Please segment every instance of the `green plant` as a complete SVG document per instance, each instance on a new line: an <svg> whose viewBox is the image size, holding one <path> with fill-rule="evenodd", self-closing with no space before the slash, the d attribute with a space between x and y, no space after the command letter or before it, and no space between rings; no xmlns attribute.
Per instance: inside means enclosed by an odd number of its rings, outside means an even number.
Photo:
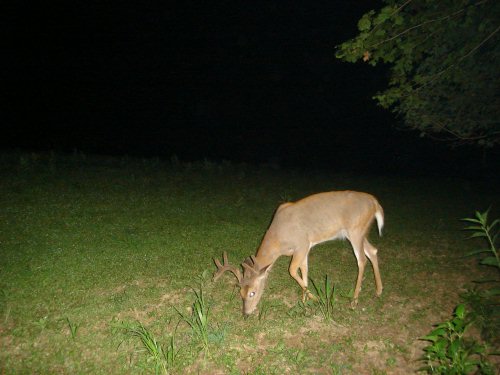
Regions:
<svg viewBox="0 0 500 375"><path fill-rule="evenodd" d="M74 340L76 337L78 330L80 326L78 323L71 322L69 318L66 318L66 321L71 334L72 339Z"/></svg>
<svg viewBox="0 0 500 375"><path fill-rule="evenodd" d="M306 316L311 313L310 312L312 305L313 307L314 301L310 300L304 301L300 300L286 312L289 317Z"/></svg>
<svg viewBox="0 0 500 375"><path fill-rule="evenodd" d="M155 374L163 373L164 374L168 374L168 370L174 366L178 352L175 347L174 337L171 336L166 347L162 346L148 329L145 328L140 322L134 323L121 322L115 324L114 328L123 329L129 336L139 338L144 349L148 356L148 361L152 361L154 365Z"/></svg>
<svg viewBox="0 0 500 375"><path fill-rule="evenodd" d="M425 356L421 359L426 362L426 366L421 369L429 373L438 374L468 374L474 371L479 371L484 374L493 374L491 366L487 360L486 346L478 343L474 340L469 340L464 337L467 328L471 322L466 320L466 312L464 304L459 304L455 310L453 316L450 320L436 325L436 328L427 335L420 339L431 342L431 344L424 348Z"/></svg>
<svg viewBox="0 0 500 375"><path fill-rule="evenodd" d="M314 289L314 294L316 298L316 302L325 320L333 320L333 311L336 301L336 289L327 274L325 277L324 288L318 286L314 283L313 279L310 279Z"/></svg>
<svg viewBox="0 0 500 375"><path fill-rule="evenodd" d="M177 312L181 317L191 328L193 332L201 342L203 348L206 354L208 353L209 341L209 313L210 309L204 295L201 283L198 290L192 289L195 296L195 301L193 302L191 314L189 315L184 314L175 308Z"/></svg>
<svg viewBox="0 0 500 375"><path fill-rule="evenodd" d="M37 321L33 323L35 326L39 327L41 331L44 331L48 324L48 316L44 316Z"/></svg>
<svg viewBox="0 0 500 375"><path fill-rule="evenodd" d="M500 288L498 287L500 280L483 280L476 283L480 286L469 290L461 296L472 309L471 316L474 320L476 325L481 329L481 334L484 339L498 343L500 330L500 311L499 304ZM500 272L500 262L498 250L496 244L499 232L499 219L494 220L490 225L488 218L489 209L483 213L476 211L474 218L465 218L461 220L474 224L463 229L472 231L471 238L485 238L488 247L470 252L465 256L469 256L487 253L487 257L482 257L480 264L495 267Z"/></svg>
<svg viewBox="0 0 500 375"><path fill-rule="evenodd" d="M476 327L481 331L481 338L494 345L498 345L500 342L500 309L498 296L491 295L489 288L484 290L477 287L467 289L465 293L461 294L461 298L467 305L470 310L469 313L469 317L473 322Z"/></svg>
<svg viewBox="0 0 500 375"><path fill-rule="evenodd" d="M476 210L475 218L463 218L463 220L474 224L463 229L473 231L471 238L482 237L486 239L488 244L487 248L475 250L466 255L469 256L484 253L491 253L482 259L480 264L496 267L500 272L500 259L496 243L499 233L498 227L500 220L498 219L494 220L490 225L488 222L488 216L489 210L482 213ZM498 289L497 292L500 292Z"/></svg>

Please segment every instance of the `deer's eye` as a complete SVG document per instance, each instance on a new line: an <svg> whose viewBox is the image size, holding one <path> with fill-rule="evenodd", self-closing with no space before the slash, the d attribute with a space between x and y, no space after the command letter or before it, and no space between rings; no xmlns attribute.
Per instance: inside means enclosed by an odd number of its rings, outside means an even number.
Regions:
<svg viewBox="0 0 500 375"><path fill-rule="evenodd" d="M254 293L253 291L249 293L249 296L250 298L254 296L255 295L255 291Z"/></svg>

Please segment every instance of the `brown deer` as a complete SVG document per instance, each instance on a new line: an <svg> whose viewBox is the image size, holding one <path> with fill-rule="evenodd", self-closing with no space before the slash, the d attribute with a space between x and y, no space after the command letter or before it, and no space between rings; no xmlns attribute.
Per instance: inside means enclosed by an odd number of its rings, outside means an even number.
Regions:
<svg viewBox="0 0 500 375"><path fill-rule="evenodd" d="M244 271L243 275L240 268L229 264L225 251L223 255L223 265L216 259L214 260L218 269L213 278L214 282L226 271L232 272L239 281L240 291L243 302L243 314L247 315L254 312L263 293L266 280L275 261L282 255L292 256L289 271L290 275L296 280L303 290L303 300L313 295L308 291L308 254L314 245L330 240L347 238L352 245L358 266L358 274L352 302L354 307L357 303L367 258L372 262L376 285L376 292L379 297L383 288L377 258L377 249L368 241L367 236L373 220L376 219L380 236L384 221L383 210L375 197L366 193L351 191L335 191L315 194L295 202L284 203L279 206L256 254L242 264Z"/></svg>

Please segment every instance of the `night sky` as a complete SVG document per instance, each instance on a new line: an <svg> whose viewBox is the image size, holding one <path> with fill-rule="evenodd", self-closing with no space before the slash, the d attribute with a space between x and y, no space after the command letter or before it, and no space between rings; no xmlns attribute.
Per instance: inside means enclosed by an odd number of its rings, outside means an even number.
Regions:
<svg viewBox="0 0 500 375"><path fill-rule="evenodd" d="M380 7L379 1L215 1L109 2L101 1L50 2L37 9L22 2L13 2L0 17L3 26L4 52L1 61L3 135L0 142L1 149L49 150L71 152L76 149L86 153L170 158L175 153L181 160L222 159L254 163L277 162L283 166L324 167L340 171L414 172L445 170L459 172L471 159L468 149L450 150L444 145L420 138L414 133L396 130L398 122L391 113L377 107L371 97L386 86L388 72L382 67L343 63L334 57L336 45L356 35L357 20L368 10Z"/></svg>

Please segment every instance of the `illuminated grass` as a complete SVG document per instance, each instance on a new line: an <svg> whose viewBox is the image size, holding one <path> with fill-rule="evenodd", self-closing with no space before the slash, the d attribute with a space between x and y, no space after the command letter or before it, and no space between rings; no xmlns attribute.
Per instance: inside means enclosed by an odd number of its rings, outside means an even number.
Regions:
<svg viewBox="0 0 500 375"><path fill-rule="evenodd" d="M135 338L138 338L147 357L150 363L151 361L156 374L168 374L170 369L174 367L178 351L175 346L174 336L171 336L168 341L168 344L164 346L160 344L153 334L141 323L132 323L123 322L112 325L113 327L124 331L128 335Z"/></svg>
<svg viewBox="0 0 500 375"><path fill-rule="evenodd" d="M313 287L314 296L316 297L316 303L318 307L321 314L325 320L333 320L335 307L337 301L335 288L331 280L327 274L323 285L324 286L318 285L311 278L310 280Z"/></svg>
<svg viewBox="0 0 500 375"><path fill-rule="evenodd" d="M173 373L282 373L285 367L292 373L324 373L337 368L347 369L347 373L382 372L387 364L407 370L418 368L416 340L427 333L429 325L450 315L459 292L449 285L464 285L470 280L479 279L477 263L458 258L476 248L474 244L463 240L458 219L500 200L492 192L454 180L339 176L329 172L287 172L222 163L187 163L152 160L110 159L79 155L72 156L12 154L0 157L0 349L0 373L81 373L104 374L143 373L152 369L144 355L136 355L136 344L124 340L112 327L114 321L141 321L157 342L167 346L174 330L178 350ZM189 315L193 297L189 288L204 271L214 272L213 258L225 250L236 263L255 251L281 198L296 199L314 192L344 189L369 191L378 197L387 214L383 237L370 236L379 251L384 293L376 299L373 275L368 265L357 310L351 310L347 298L339 298L333 308L334 325L300 310L291 311L300 299L301 289L288 274L289 258L280 258L272 269L259 315L243 320L239 293L230 277L203 284L203 297L210 301L209 355L201 356L193 340L191 327L180 323L176 309ZM341 296L352 288L357 274L356 262L348 242L337 241L315 247L309 258L309 276L318 281L327 273Z"/></svg>

